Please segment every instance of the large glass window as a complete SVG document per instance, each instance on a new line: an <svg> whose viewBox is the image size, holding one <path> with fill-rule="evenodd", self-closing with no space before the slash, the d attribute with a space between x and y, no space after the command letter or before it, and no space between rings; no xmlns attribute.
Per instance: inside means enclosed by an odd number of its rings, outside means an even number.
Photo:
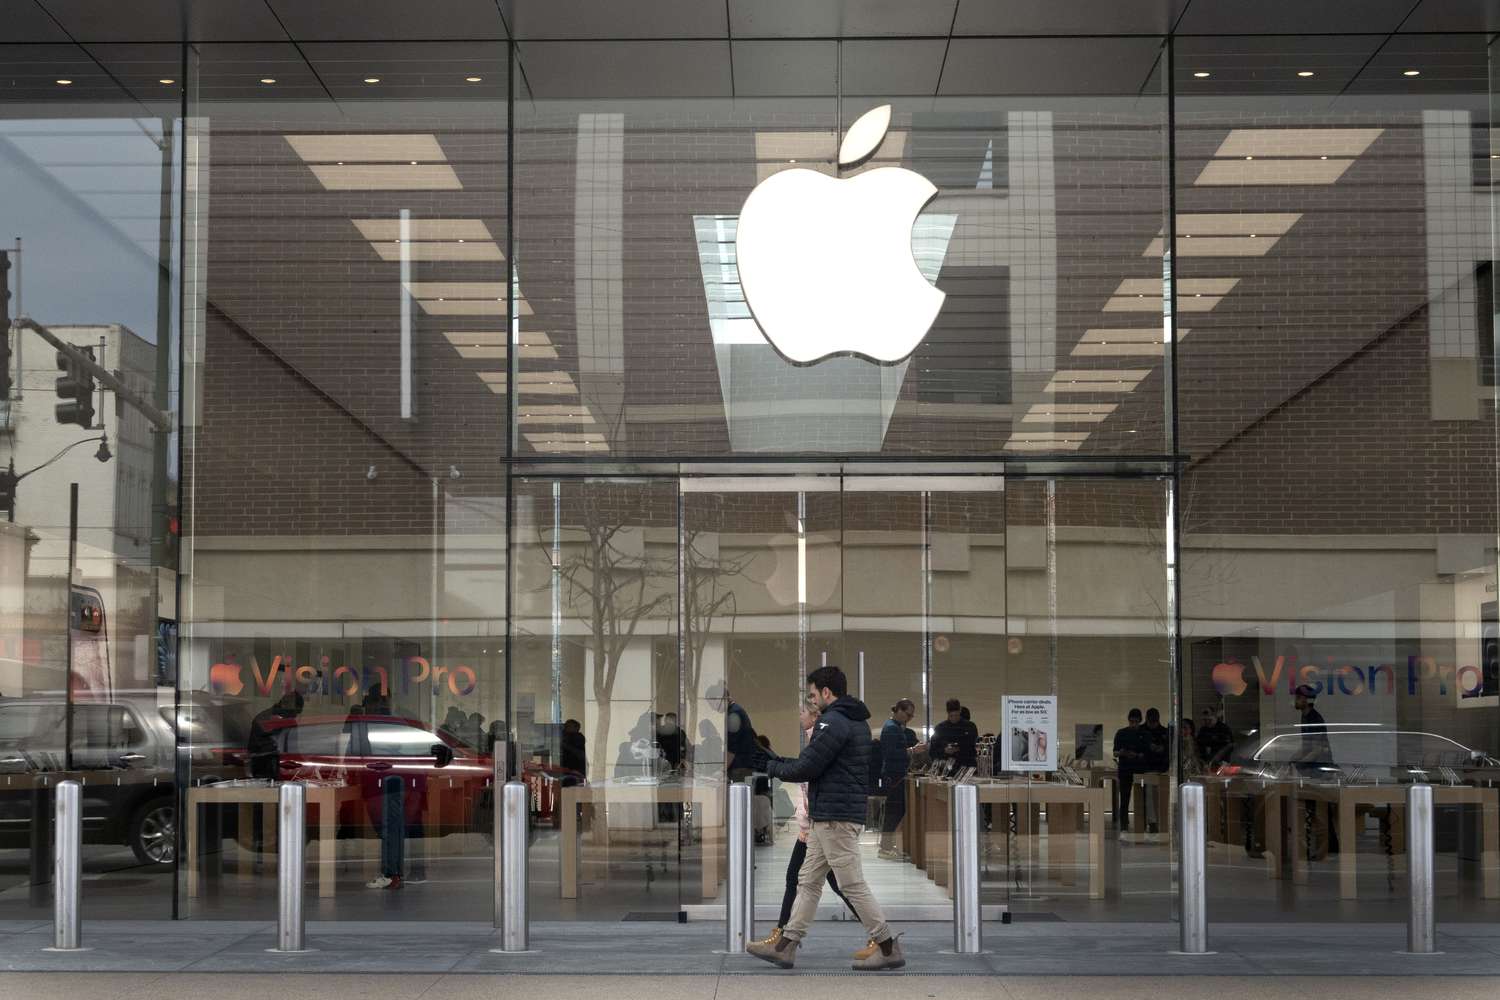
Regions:
<svg viewBox="0 0 1500 1000"><path fill-rule="evenodd" d="M1187 455L1182 496L1183 714L1214 733L1197 745L1220 773L1206 777L1215 864L1209 882L1215 914L1329 919L1358 911L1361 919L1401 919L1405 911L1404 786L1420 779L1436 786L1439 908L1442 919L1493 919L1496 904L1493 759L1500 751L1500 694L1493 667L1496 571L1491 289L1492 154L1487 52L1482 36L1381 36L1325 38L1182 38L1176 45L1177 302L1190 302L1205 282L1225 284L1221 305L1200 317L1179 308L1179 346L1181 451Z"/></svg>
<svg viewBox="0 0 1500 1000"><path fill-rule="evenodd" d="M217 917L266 917L274 910L274 841L266 821L278 780L308 780L315 912L325 916L489 918L492 747L506 744L506 454L509 279L507 242L507 47L501 43L200 45L192 49L185 293L189 328L184 496L187 515L181 691L220 742L194 746L185 800L193 849L181 887L184 913ZM384 905L378 892L396 877L445 887L441 894L403 893Z"/></svg>
<svg viewBox="0 0 1500 1000"><path fill-rule="evenodd" d="M0 255L4 345L0 355L0 603L0 916L25 920L47 915L51 902L53 793L59 780L83 781L83 863L92 916L170 916L176 839L173 742L177 503L175 262L183 135L177 46L0 45L0 214L7 220Z"/></svg>

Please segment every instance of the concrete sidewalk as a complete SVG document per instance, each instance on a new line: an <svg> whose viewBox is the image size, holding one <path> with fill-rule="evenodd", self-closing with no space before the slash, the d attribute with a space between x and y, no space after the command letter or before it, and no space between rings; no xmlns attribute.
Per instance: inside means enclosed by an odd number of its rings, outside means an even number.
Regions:
<svg viewBox="0 0 1500 1000"><path fill-rule="evenodd" d="M224 1000L402 1000L484 1000L521 995L571 1000L583 996L608 996L609 1000L788 1000L788 984L772 976L729 978L707 975L670 977L634 976L584 977L557 975L520 978L506 975L403 974L365 975L149 973L121 974L81 973L0 973L0 994L10 1000L201 1000L205 995ZM814 988L820 1000L1097 1000L1203 1000L1203 982L1181 977L1140 977L1130 978L997 976L982 979L873 976L819 981ZM1218 979L1213 985L1240 1000L1295 1000L1316 993L1320 1000L1404 1000L1440 990L1445 1000L1492 1000L1500 986L1500 977L1434 979L1426 976L1348 980L1300 977Z"/></svg>
<svg viewBox="0 0 1500 1000"><path fill-rule="evenodd" d="M851 971L849 954L864 942L858 925L838 922L816 925L794 971L784 973L744 955L724 956L722 923L559 922L533 924L530 954L494 954L495 933L484 924L423 922L309 923L306 955L268 953L276 940L270 923L197 921L92 921L84 924L84 952L63 954L43 950L51 943L51 923L0 923L0 969L13 972L86 973L272 973L464 975L719 977L738 979L800 975L868 977ZM1384 976L1500 976L1500 925L1443 925L1436 957L1404 955L1404 926L1389 924L1249 924L1212 926L1209 944L1218 954L1192 957L1173 955L1178 933L1175 924L1026 922L986 924L984 955L953 956L951 926L940 922L899 925L908 961L904 976L1016 977L1021 976L1279 977L1316 975L1350 980Z"/></svg>

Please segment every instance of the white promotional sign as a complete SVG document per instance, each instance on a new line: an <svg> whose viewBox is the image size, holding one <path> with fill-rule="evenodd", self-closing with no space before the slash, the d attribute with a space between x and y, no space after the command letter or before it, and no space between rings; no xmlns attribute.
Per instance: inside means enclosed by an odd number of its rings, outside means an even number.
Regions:
<svg viewBox="0 0 1500 1000"><path fill-rule="evenodd" d="M922 207L938 193L933 184L920 174L900 167L881 167L842 179L804 168L786 169L771 175L751 192L739 215L736 243L738 275L751 314L769 343L786 359L802 365L835 355L855 355L883 364L897 363L912 354L935 320L946 296L925 279L912 254L913 226ZM875 153L889 128L891 109L887 104L864 114L851 126L839 152L839 167L855 166Z"/></svg>
<svg viewBox="0 0 1500 1000"><path fill-rule="evenodd" d="M1058 768L1057 748L1057 700L1055 696L1004 696L1002 700L1002 729L999 739L1002 749L1002 771L1054 771Z"/></svg>

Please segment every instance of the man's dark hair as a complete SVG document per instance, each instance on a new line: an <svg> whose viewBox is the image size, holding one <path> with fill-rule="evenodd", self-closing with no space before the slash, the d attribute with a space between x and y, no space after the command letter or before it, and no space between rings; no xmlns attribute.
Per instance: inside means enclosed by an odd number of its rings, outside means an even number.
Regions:
<svg viewBox="0 0 1500 1000"><path fill-rule="evenodd" d="M959 711L962 707L959 699L955 698L951 698L946 701L945 710L949 712Z"/></svg>
<svg viewBox="0 0 1500 1000"><path fill-rule="evenodd" d="M1149 721L1153 720L1159 722L1160 720L1160 713L1158 709L1153 707L1148 709L1146 713L1146 719Z"/></svg>
<svg viewBox="0 0 1500 1000"><path fill-rule="evenodd" d="M1134 718L1138 719L1142 717L1142 711L1138 708L1131 708L1127 714L1127 719Z"/></svg>
<svg viewBox="0 0 1500 1000"><path fill-rule="evenodd" d="M845 675L839 667L827 664L813 671L807 677L807 684L818 690L828 689L837 697L844 697L847 693L847 680Z"/></svg>
<svg viewBox="0 0 1500 1000"><path fill-rule="evenodd" d="M563 727L564 732L577 732L581 731L581 723L575 719L569 719L564 722Z"/></svg>
<svg viewBox="0 0 1500 1000"><path fill-rule="evenodd" d="M901 699L892 707L891 712L894 713L900 711L909 711L914 712L914 703L909 699Z"/></svg>
<svg viewBox="0 0 1500 1000"><path fill-rule="evenodd" d="M961 719L966 722L971 721L971 713L968 707L960 707L960 713Z"/></svg>

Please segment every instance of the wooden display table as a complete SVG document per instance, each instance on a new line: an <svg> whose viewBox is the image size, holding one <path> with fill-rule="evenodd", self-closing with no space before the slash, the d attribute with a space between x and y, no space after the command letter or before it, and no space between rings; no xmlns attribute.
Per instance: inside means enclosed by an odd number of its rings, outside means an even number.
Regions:
<svg viewBox="0 0 1500 1000"><path fill-rule="evenodd" d="M1071 870L1076 859L1074 837L1083 831L1084 813L1088 818L1089 898L1104 898L1107 876L1104 854L1104 830L1111 805L1107 789L1048 782L1002 781L976 782L978 802L1019 808L1018 832L1024 836L1040 830L1040 807L1046 806L1048 835L1056 838L1049 846L1049 865L1056 875ZM917 783L921 804L919 818L923 833L917 845L921 852L921 867L939 885L951 890L949 873L951 853L950 781L923 780Z"/></svg>
<svg viewBox="0 0 1500 1000"><path fill-rule="evenodd" d="M239 806L240 830L249 831L253 826L254 805L262 805L262 843L274 846L277 842L276 822L280 786L271 784L253 785L218 783L188 787L187 793L187 890L190 897L200 895L199 853L200 824L198 808L210 804ZM306 798L308 807L316 807L318 820L318 895L322 898L334 897L337 854L337 815L339 802L362 797L358 786L307 783ZM251 878L246 859L243 855L237 863L236 874L240 879Z"/></svg>
<svg viewBox="0 0 1500 1000"><path fill-rule="evenodd" d="M721 846L724 842L724 826L727 813L727 785L721 782L662 783L658 784L610 782L602 784L569 786L561 788L561 897L567 899L577 898L579 861L579 809L586 806L591 812L590 840L608 850L610 841L607 807L616 804L656 805L664 803L693 804L695 823L703 830L702 869L702 897L707 900L718 896Z"/></svg>

